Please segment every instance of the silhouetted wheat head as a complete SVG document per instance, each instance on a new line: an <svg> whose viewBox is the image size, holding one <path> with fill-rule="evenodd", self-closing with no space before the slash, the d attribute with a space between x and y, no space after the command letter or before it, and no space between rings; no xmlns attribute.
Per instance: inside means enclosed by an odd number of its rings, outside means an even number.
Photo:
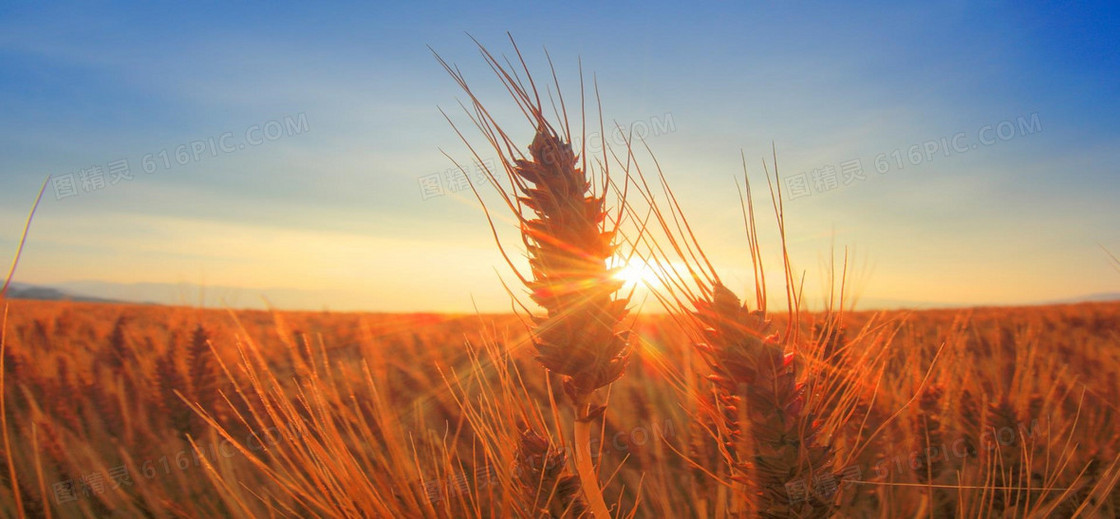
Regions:
<svg viewBox="0 0 1120 519"><path fill-rule="evenodd" d="M569 145L561 139L546 125L541 125L529 149L532 160L517 160L515 170L526 183L520 186L522 204L532 212L532 216L519 215L533 276L528 283L534 301L547 311L547 316L534 318L536 325L534 340L540 362L548 369L565 376L565 391L577 405L585 403L592 392L618 379L624 371L630 353L626 331L618 331L619 324L626 315L628 298L615 296L623 284L613 277L607 261L615 252L614 231L605 228L604 196L591 193L591 186Z"/></svg>
<svg viewBox="0 0 1120 519"><path fill-rule="evenodd" d="M758 513L764 517L825 517L831 509L829 497L810 492L800 495L790 492L786 484L804 480L812 481L831 469L832 451L819 437L820 424L805 412L805 384L798 381L799 370L794 354L785 352L778 334L769 333L770 324L761 310L750 311L730 290L717 283L710 300L697 300L695 315L707 340L697 345L713 372L709 377L716 387L718 413L724 421L722 429L727 435L724 446L731 459L733 471L732 479L745 483Z"/></svg>
<svg viewBox="0 0 1120 519"><path fill-rule="evenodd" d="M609 169L607 160L598 160L598 173L587 171L588 157L573 150L571 128L558 81L555 86L560 108L555 110L560 130L547 119L541 96L520 51L516 51L523 77L515 67L501 63L479 44L482 55L514 99L535 132L526 154L517 150L522 149L491 116L457 69L438 58L471 100L471 120L501 159L505 178L500 179L495 171L487 171L488 180L498 189L519 229L532 274L526 277L513 268L530 291L532 300L545 310L545 315L533 317L533 340L540 362L548 369L565 377L564 390L578 408L586 403L594 391L618 379L624 371L630 354L627 332L619 329L627 313L628 298L618 294L623 283L613 277L609 261L616 252L618 221L608 215ZM617 211L625 202L624 195L615 201ZM477 160L479 152L463 137ZM493 228L492 215L486 210ZM580 108L584 105L581 90Z"/></svg>
<svg viewBox="0 0 1120 519"><path fill-rule="evenodd" d="M535 433L532 429L526 428L521 433L517 453L518 462L516 476L518 484L526 495L532 496L533 508L532 513L547 517L582 517L586 512L586 504L583 499L578 477L564 474L567 461L565 453L551 445L547 439Z"/></svg>
<svg viewBox="0 0 1120 519"><path fill-rule="evenodd" d="M642 179L639 191L650 206L660 228L654 236L643 240L649 255L662 265L660 299L694 337L695 345L710 371L711 391L698 392L698 407L709 422L727 470L717 470L736 484L725 510L732 515L750 514L765 517L824 517L833 510L834 491L817 491L813 482L836 479L833 451L823 434L823 425L808 397L808 390L815 382L814 371L805 369L805 360L821 363L819 354L807 360L801 354L810 346L801 342L799 315L800 302L785 243L785 231L780 188L767 175L780 236L790 316L784 334L774 333L768 318L765 279L748 181L743 204L743 213L755 280L755 309L751 309L727 288L704 252L663 176L661 180L666 202L660 201ZM849 407L852 399L833 398L830 405ZM694 446L693 452L699 454L706 450Z"/></svg>
<svg viewBox="0 0 1120 519"><path fill-rule="evenodd" d="M620 378L630 357L629 332L621 330L629 299L618 294L624 283L614 277L610 262L616 251L616 239L626 197L623 193L616 202L617 218L611 218L607 208L610 189L609 161L604 157L592 162L598 168L594 174L587 169L588 157L572 150L572 131L559 83L553 70L556 100L549 97L561 132L549 121L537 87L515 42L519 66L515 68L507 59L504 65L479 44L480 51L533 128L534 135L526 153L517 151L522 147L495 121L458 70L436 56L470 99L469 117L501 159L506 178L499 180L494 171L487 171L488 180L497 188L517 225L530 267L530 276L522 275L498 240L503 255L545 314L531 316L531 338L542 366L563 377L563 388L574 410L575 465L592 515L602 518L610 515L600 492L590 453L590 422L606 410L593 401L594 392ZM459 133L479 163L483 162L466 137ZM581 73L580 119L585 120ZM488 221L494 230L493 216L486 210ZM475 192L485 209L485 200Z"/></svg>

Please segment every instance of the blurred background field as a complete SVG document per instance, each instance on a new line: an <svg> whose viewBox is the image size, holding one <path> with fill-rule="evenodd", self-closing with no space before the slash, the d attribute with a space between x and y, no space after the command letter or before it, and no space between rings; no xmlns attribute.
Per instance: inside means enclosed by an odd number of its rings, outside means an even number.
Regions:
<svg viewBox="0 0 1120 519"><path fill-rule="evenodd" d="M233 311L154 306L12 300L5 303L3 368L7 426L0 495L3 516L17 516L20 506L32 517L161 517L382 515L379 511L418 517L518 516L531 509L515 491L514 468L500 451L514 446L521 430L534 429L564 450L560 423L571 418L551 413L544 371L534 360L524 327L515 316ZM812 325L813 315L805 329L809 371L858 401L849 417L832 416L821 385L809 389L809 400L819 418L847 477L841 481L789 482L787 492L819 492L834 499L836 515L848 517L1073 515L1083 503L1104 518L1120 510L1120 494L1115 489L1120 442L1116 408L1120 398L1120 302L1073 305L849 314L842 316L842 332ZM652 315L632 324L641 341L627 375L609 388L610 407L593 448L600 460L605 495L620 514L641 517L709 517L724 490L713 476L718 462L696 400L708 371L672 318ZM185 403L194 403L214 421L209 422Z"/></svg>

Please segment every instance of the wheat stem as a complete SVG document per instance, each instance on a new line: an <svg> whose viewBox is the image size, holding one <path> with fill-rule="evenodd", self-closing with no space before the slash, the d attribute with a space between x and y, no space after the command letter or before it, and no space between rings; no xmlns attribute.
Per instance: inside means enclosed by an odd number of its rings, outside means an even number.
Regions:
<svg viewBox="0 0 1120 519"><path fill-rule="evenodd" d="M9 472L8 476L13 496L15 508L21 518L25 516L15 464L13 459L7 419L6 398L4 374L3 355L6 344L6 334L8 315L8 305L4 304L3 317L0 321L0 429L2 433L3 445Z"/></svg>
<svg viewBox="0 0 1120 519"><path fill-rule="evenodd" d="M576 469L589 507L595 517L600 519L609 518L610 514L609 510L602 495L596 473L591 458L591 421L586 418L591 409L589 403L577 406L578 415L574 425L574 444Z"/></svg>

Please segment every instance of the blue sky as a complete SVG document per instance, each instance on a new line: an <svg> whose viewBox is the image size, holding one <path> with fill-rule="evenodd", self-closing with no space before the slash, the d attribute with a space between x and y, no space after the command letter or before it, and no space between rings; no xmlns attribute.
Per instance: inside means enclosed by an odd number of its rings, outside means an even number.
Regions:
<svg viewBox="0 0 1120 519"><path fill-rule="evenodd" d="M432 56L428 45L457 65L510 125L521 124L466 33L502 54L511 50L504 32L511 31L539 76L547 76L542 48L547 46L570 97L575 94L578 60L598 80L605 117L633 127L664 130L646 137L718 266L745 289L747 260L734 184L743 150L754 170L774 142L787 183L803 178L808 191L786 184L791 247L811 298L820 294L822 266L832 244L850 247L858 275L851 286L865 300L971 304L1032 302L1120 290L1120 278L1100 246L1120 251L1120 181L1120 34L1116 7L954 3L928 4L722 3L691 6L645 2L532 6L524 3L308 6L300 4L182 6L115 3L50 7L8 3L0 11L0 253L14 254L27 209L45 175L74 178L73 192L48 188L16 279L27 283L62 284L83 281L220 287L228 305L258 305L262 294L281 307L386 310L505 310L509 301L496 277L506 274L477 203L452 192L425 199L418 183L451 167L445 152L463 160L468 154L438 110L441 106L460 122L456 87ZM109 165L129 164L129 174L110 181ZM838 175L858 160L864 179Z"/></svg>

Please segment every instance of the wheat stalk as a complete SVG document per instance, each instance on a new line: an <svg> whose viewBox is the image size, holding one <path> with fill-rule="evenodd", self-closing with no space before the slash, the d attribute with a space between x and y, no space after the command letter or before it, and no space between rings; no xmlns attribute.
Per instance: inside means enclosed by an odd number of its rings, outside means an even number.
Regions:
<svg viewBox="0 0 1120 519"><path fill-rule="evenodd" d="M746 504L762 517L823 517L832 510L832 494L820 495L812 488L821 477L835 479L833 450L821 439L822 422L811 415L805 393L810 381L803 379L803 367L794 351L800 346L799 323L800 291L796 288L785 240L785 228L779 183L767 174L780 236L790 320L784 334L771 333L767 312L767 294L749 181L743 199L743 214L755 280L755 310L749 309L722 281L697 240L664 176L658 172L667 203L659 200L641 176L639 190L660 228L660 234L642 239L649 256L659 264L662 290L658 297L684 327L694 334L697 349L710 368L713 391L699 403L714 420L714 433L721 441L720 451L730 467L730 479L737 485L727 513L747 513ZM788 484L801 485L798 493L791 492Z"/></svg>
<svg viewBox="0 0 1120 519"><path fill-rule="evenodd" d="M610 515L601 492L591 457L591 422L606 410L593 402L593 393L621 377L630 355L628 332L619 329L627 313L628 298L618 294L623 285L608 264L616 249L617 222L608 217L606 203L609 174L605 160L598 183L586 168L587 157L573 151L571 133L563 98L559 93L562 136L547 119L539 93L524 60L514 42L524 80L479 45L485 59L507 88L536 131L526 155L512 151L518 148L487 111L459 71L436 56L472 101L471 119L501 157L506 176L504 185L490 170L486 174L504 198L518 226L529 261L531 276L518 275L545 314L532 317L532 338L540 364L563 377L563 389L575 413L573 436L576 469L590 510L595 517L604 518ZM487 211L492 229L495 224ZM625 205L624 195L618 205Z"/></svg>

